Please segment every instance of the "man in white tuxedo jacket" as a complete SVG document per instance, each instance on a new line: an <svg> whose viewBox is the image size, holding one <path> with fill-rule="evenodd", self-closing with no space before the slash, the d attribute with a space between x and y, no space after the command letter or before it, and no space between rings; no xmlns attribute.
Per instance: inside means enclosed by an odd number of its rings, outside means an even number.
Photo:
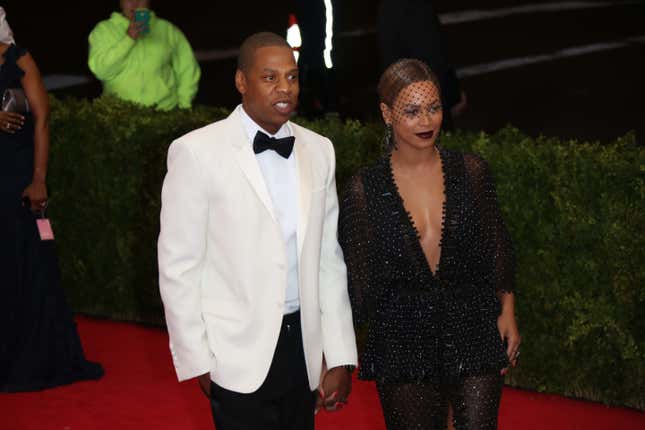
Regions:
<svg viewBox="0 0 645 430"><path fill-rule="evenodd" d="M160 284L174 365L180 381L196 377L210 400L217 430L313 429L315 406L332 409L346 401L351 387L351 373L357 362L356 345L347 290L346 270L337 236L338 205L335 178L335 154L330 140L288 121L298 105L298 71L291 48L282 37L269 33L258 33L245 40L241 47L235 81L243 101L228 118L186 134L172 143L168 155L168 170L162 190L161 230L158 245Z"/></svg>

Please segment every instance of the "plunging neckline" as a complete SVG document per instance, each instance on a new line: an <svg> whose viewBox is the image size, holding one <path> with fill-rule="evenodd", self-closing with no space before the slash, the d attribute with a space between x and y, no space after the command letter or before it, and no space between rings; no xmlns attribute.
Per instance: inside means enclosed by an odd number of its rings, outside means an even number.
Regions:
<svg viewBox="0 0 645 430"><path fill-rule="evenodd" d="M425 268L433 279L439 279L444 254L443 250L444 246L446 217L446 210L448 197L447 192L447 182L444 156L443 152L439 146L436 146L439 157L440 165L443 181L443 197L441 221L440 234L438 245L439 256L434 271L421 243L421 236L410 211L406 208L404 200L400 192L394 176L391 153L387 158L387 162L390 182L397 198L399 204L401 208L406 215L408 227L414 232L416 238L415 243L415 247L417 251L419 259L423 259Z"/></svg>

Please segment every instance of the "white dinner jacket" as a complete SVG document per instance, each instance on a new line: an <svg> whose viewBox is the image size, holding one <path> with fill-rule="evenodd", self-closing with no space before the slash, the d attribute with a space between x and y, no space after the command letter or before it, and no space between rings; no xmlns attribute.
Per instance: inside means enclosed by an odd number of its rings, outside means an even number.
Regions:
<svg viewBox="0 0 645 430"><path fill-rule="evenodd" d="M158 244L159 281L169 335L171 352L178 379L185 380L209 372L213 381L224 388L241 393L250 393L258 389L267 376L279 335L285 300L287 258L283 239L262 174L238 113L234 111L229 117L186 134L172 143L168 152L168 169L162 189L161 229ZM332 144L328 139L290 122L293 131L299 194L297 231L300 305L304 350L310 386L313 391L319 384L324 355L327 367L357 363L356 345L347 290L346 268L337 238L338 202L335 180L335 157Z"/></svg>

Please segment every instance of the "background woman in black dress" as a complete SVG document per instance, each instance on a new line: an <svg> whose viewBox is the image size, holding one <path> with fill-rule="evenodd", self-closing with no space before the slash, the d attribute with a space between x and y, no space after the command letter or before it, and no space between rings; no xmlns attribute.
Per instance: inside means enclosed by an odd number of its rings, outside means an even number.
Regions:
<svg viewBox="0 0 645 430"><path fill-rule="evenodd" d="M500 213L493 181L486 162L476 155L458 153L437 145L442 119L440 88L437 78L422 61L405 59L390 66L381 77L378 88L383 116L388 129L386 156L373 166L363 169L354 176L341 203L339 234L348 269L350 295L357 325L367 323L367 338L360 362L360 378L376 380L388 429L446 429L448 404L453 407L455 429L493 429L497 427L497 416L504 375L509 365L516 365L520 338L515 320L513 287L514 259L511 241Z"/></svg>
<svg viewBox="0 0 645 430"><path fill-rule="evenodd" d="M0 44L0 97L8 89L22 89L29 100L30 112L14 113L0 111L0 391L31 391L69 383L82 379L99 379L103 373L101 366L85 360L73 317L66 303L59 281L59 274L53 241L41 241L36 224L36 212L43 211L47 203L46 177L49 146L48 97L37 67L32 57L24 50L14 45ZM22 203L24 198L28 199L28 207Z"/></svg>

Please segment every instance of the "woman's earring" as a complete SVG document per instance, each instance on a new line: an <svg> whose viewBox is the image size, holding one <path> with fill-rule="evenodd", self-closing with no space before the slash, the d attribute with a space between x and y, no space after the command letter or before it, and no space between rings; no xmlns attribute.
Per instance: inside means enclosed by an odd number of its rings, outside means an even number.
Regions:
<svg viewBox="0 0 645 430"><path fill-rule="evenodd" d="M385 151L390 151L394 149L395 147L393 139L393 131L391 123L387 123L386 126L386 130L385 135L383 141L383 146Z"/></svg>

